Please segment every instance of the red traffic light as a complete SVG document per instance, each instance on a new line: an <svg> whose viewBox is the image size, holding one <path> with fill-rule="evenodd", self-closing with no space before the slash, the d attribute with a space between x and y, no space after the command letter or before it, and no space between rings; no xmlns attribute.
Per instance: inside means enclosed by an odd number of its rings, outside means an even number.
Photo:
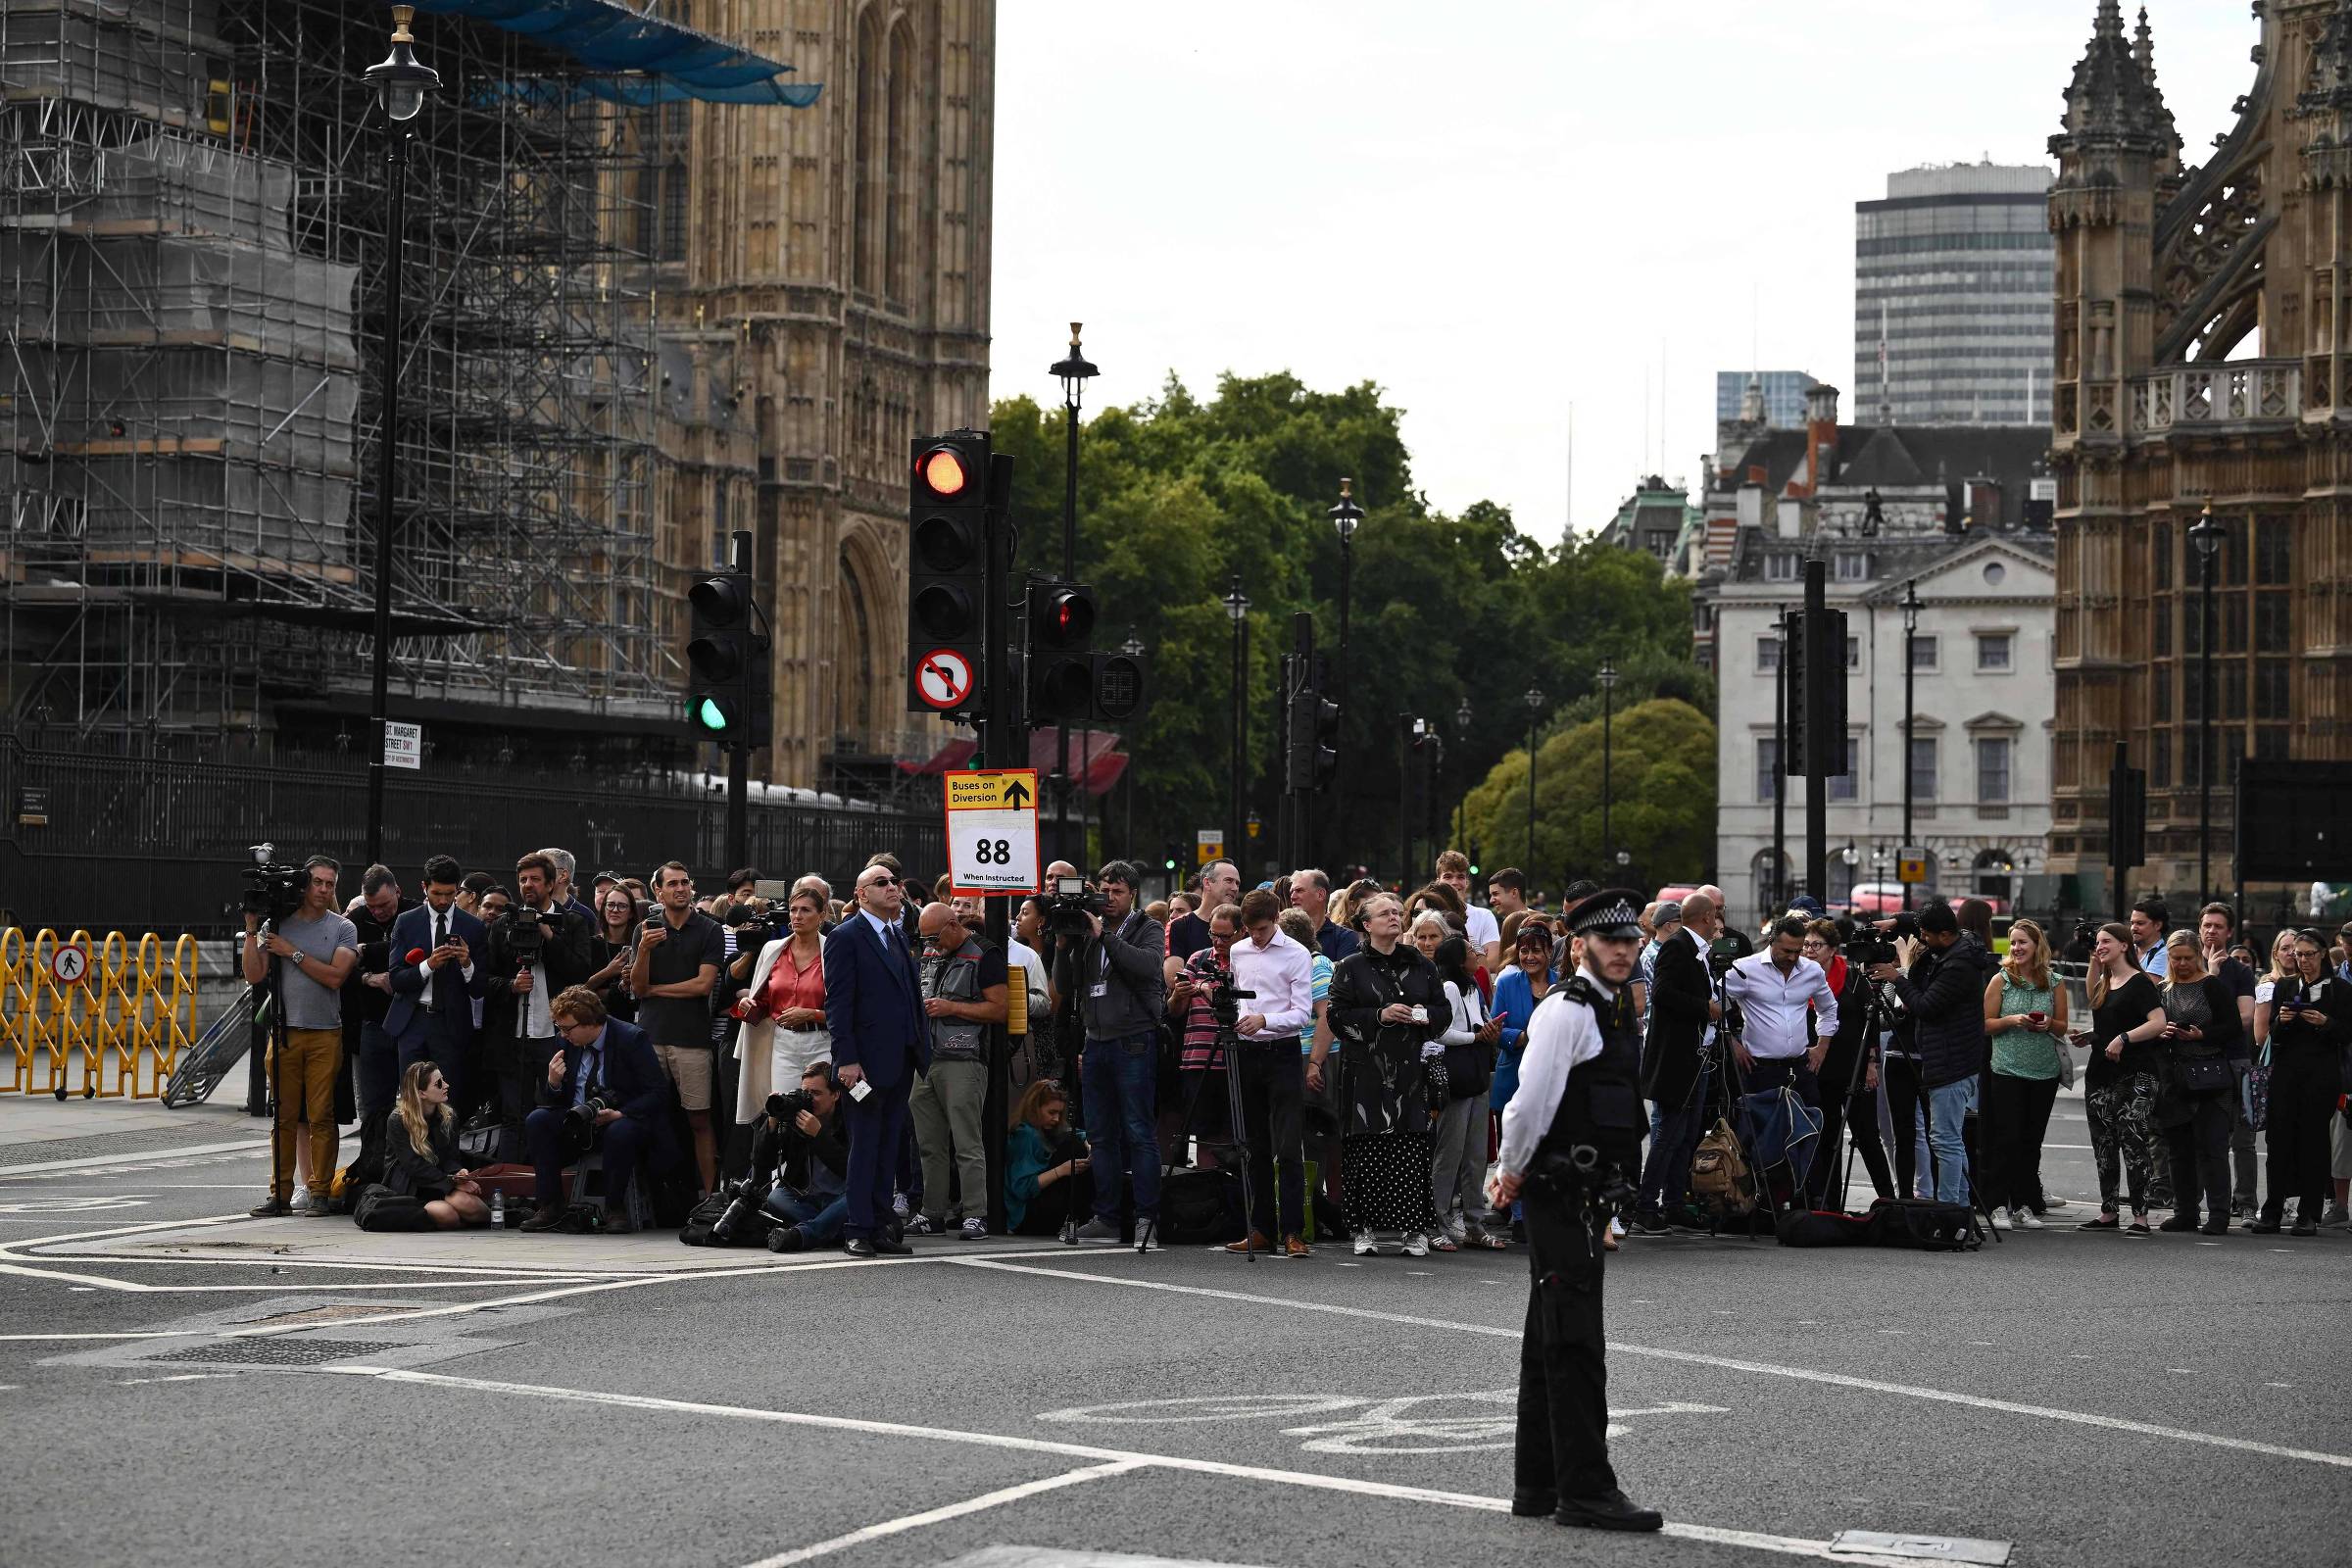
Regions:
<svg viewBox="0 0 2352 1568"><path fill-rule="evenodd" d="M1032 642L1041 648L1071 651L1085 647L1096 626L1096 607L1091 589L1080 585L1043 583L1032 585L1029 605Z"/></svg>
<svg viewBox="0 0 2352 1568"><path fill-rule="evenodd" d="M916 466L917 477L932 495L944 499L961 496L971 480L961 455L952 448L942 446L934 448L922 455Z"/></svg>

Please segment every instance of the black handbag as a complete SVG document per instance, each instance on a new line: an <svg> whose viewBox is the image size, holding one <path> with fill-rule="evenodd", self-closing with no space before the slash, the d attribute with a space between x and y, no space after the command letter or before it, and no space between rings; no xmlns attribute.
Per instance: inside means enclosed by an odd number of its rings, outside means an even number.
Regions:
<svg viewBox="0 0 2352 1568"><path fill-rule="evenodd" d="M2225 1092L2234 1083L2236 1074L2230 1059L2217 1051L2209 1054L2180 1055L2176 1058L2175 1073L2180 1092L2189 1096L2200 1098Z"/></svg>

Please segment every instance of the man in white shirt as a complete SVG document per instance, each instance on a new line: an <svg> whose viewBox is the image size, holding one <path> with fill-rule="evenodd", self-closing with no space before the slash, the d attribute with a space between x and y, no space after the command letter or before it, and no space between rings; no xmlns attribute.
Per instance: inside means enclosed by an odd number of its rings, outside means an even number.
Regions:
<svg viewBox="0 0 2352 1568"><path fill-rule="evenodd" d="M1437 858L1436 868L1438 880L1452 888L1461 898L1466 909L1468 943L1474 954L1479 954L1490 974L1499 972L1501 965L1499 923L1493 911L1472 902L1470 868L1467 857L1458 851L1446 850Z"/></svg>
<svg viewBox="0 0 2352 1568"><path fill-rule="evenodd" d="M1732 1040L1745 1094L1792 1084L1807 1104L1820 1103L1816 1072L1838 1029L1838 1004L1821 966L1800 954L1806 928L1800 919L1783 918L1775 923L1768 949L1736 961L1724 978L1725 994L1744 1014L1744 1027ZM1808 1007L1815 1012L1817 1044L1808 1044Z"/></svg>
<svg viewBox="0 0 2352 1568"><path fill-rule="evenodd" d="M1298 1259L1309 1255L1303 1240L1303 1132L1304 1062L1299 1038L1313 1023L1312 955L1279 929L1281 906L1270 891L1258 889L1244 897L1241 906L1245 937L1233 943L1228 958L1236 989L1256 994L1244 1002L1236 1030L1242 1046L1231 1053L1232 1092L1239 1102L1248 1149L1251 1206L1250 1236L1226 1248L1229 1252L1276 1251L1268 1237L1281 1235L1281 1255ZM1279 1165L1279 1230L1277 1226L1277 1161Z"/></svg>

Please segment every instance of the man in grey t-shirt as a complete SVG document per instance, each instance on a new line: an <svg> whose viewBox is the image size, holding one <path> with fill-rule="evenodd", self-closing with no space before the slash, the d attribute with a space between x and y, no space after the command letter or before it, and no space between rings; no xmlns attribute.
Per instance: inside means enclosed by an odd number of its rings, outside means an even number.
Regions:
<svg viewBox="0 0 2352 1568"><path fill-rule="evenodd" d="M318 1217L328 1213L339 1131L334 1108L334 1089L341 1058L342 1019L339 991L354 969L359 956L356 926L334 909L340 865L325 856L313 856L305 864L307 878L302 906L264 937L259 915L246 915L242 964L247 983L258 985L269 979L274 956L286 1032L281 1055L269 1064L275 1100L270 1199L251 1211L258 1217L288 1214L295 1174L294 1143L297 1123L309 1123L312 1193L305 1213Z"/></svg>

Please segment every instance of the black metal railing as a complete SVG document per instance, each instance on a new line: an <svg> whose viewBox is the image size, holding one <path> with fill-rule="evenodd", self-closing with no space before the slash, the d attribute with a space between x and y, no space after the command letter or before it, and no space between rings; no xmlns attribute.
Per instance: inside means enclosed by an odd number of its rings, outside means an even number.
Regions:
<svg viewBox="0 0 2352 1568"><path fill-rule="evenodd" d="M323 852L346 865L345 894L356 893L367 841L365 766L307 761L304 766L39 750L0 737L0 911L19 925L220 934L230 927L251 845L272 843L281 862ZM710 887L724 872L724 795L670 775L616 771L609 777L480 765L428 767L394 777L386 790L385 859L410 887L426 857L442 853L509 881L515 858L533 849L560 845L577 858L581 881L607 866L644 876L665 858L685 859ZM790 877L814 870L844 888L870 854L889 849L918 877L946 869L941 812L755 798L749 815L749 860L763 876Z"/></svg>

